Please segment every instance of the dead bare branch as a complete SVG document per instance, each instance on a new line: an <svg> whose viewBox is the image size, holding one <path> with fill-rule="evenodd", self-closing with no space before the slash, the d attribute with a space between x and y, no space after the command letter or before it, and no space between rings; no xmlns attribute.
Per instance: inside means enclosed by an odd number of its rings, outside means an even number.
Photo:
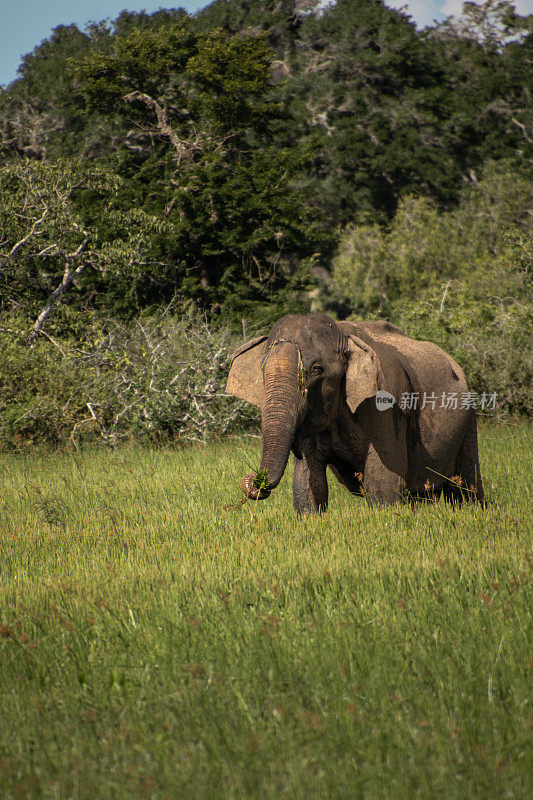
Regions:
<svg viewBox="0 0 533 800"><path fill-rule="evenodd" d="M70 270L70 263L69 259L78 257L82 252L89 240L88 234L84 240L73 253L69 254L66 259L63 280L50 296L45 306L39 315L33 327L32 333L30 335L30 341L34 340L41 330L51 312L52 308L56 301L72 284L75 278L81 274L87 266L87 262L83 262L72 273Z"/></svg>
<svg viewBox="0 0 533 800"><path fill-rule="evenodd" d="M190 158L194 151L201 149L201 138L198 137L194 140L180 138L175 130L169 122L168 117L167 109L150 96L139 91L133 91L122 98L127 102L133 102L137 101L142 103L152 110L155 114L157 119L157 128L161 135L167 137L170 141L175 152L178 165L183 158Z"/></svg>
<svg viewBox="0 0 533 800"><path fill-rule="evenodd" d="M10 251L7 256L7 258L11 258L17 251L21 247L31 238L35 235L38 235L42 232L37 230L39 225L41 225L49 214L49 208L47 207L39 219L35 220L29 233L15 244Z"/></svg>
<svg viewBox="0 0 533 800"><path fill-rule="evenodd" d="M527 132L526 126L518 121L515 117L511 117L511 122L521 129L522 132L524 137L528 143L532 143L533 141L528 135Z"/></svg>

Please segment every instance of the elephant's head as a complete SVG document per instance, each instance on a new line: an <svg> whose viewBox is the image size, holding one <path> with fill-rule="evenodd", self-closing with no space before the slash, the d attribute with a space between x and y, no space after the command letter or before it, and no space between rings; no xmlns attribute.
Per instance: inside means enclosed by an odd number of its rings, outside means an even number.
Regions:
<svg viewBox="0 0 533 800"><path fill-rule="evenodd" d="M319 434L328 428L339 414L341 406L346 403L353 413L365 398L375 396L378 389L379 364L372 349L349 330L349 323L338 323L324 315L312 314L307 316L289 315L279 320L268 337L259 337L240 347L233 355L226 392L256 405L261 409L263 450L259 473L245 476L242 484L245 495L251 499L265 499L281 481L292 446L297 449L300 436Z"/></svg>

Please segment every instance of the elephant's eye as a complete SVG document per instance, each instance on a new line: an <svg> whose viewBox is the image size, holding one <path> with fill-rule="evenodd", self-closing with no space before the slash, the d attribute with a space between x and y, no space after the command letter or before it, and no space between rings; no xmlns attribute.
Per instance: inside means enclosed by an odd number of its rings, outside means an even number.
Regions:
<svg viewBox="0 0 533 800"><path fill-rule="evenodd" d="M323 374L324 370L323 366L319 364L313 364L311 368L311 373L314 375L319 375Z"/></svg>

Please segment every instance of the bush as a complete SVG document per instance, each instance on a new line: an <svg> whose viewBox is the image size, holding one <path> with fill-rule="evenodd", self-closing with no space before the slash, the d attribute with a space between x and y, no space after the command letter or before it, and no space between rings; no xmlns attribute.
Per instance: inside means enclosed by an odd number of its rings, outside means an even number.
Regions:
<svg viewBox="0 0 533 800"><path fill-rule="evenodd" d="M399 302L419 294L442 280L467 277L472 265L483 259L488 266L509 245L509 236L519 236L531 231L530 200L530 181L500 163L487 166L483 180L465 188L460 207L450 212L441 212L429 199L409 196L403 198L388 231L376 225L350 226L341 234L337 251L332 263L333 285L336 296L354 311L364 314L387 313Z"/></svg>
<svg viewBox="0 0 533 800"><path fill-rule="evenodd" d="M530 188L527 179L501 165L491 165L481 181L465 189L460 207L452 212L440 212L428 199L408 197L403 200L388 231L372 226L349 227L342 235L333 265L333 293L351 314L368 318L387 317L413 337L432 340L453 355L464 366L473 391L498 393L498 409L516 412L531 411L531 356L529 334L531 327L531 217L528 213Z"/></svg>
<svg viewBox="0 0 533 800"><path fill-rule="evenodd" d="M3 449L21 448L35 444L72 445L98 440L113 444L132 438L142 442L181 441L202 441L211 436L222 436L253 428L259 416L250 406L224 394L231 353L241 338L223 325L216 327L191 313L180 320L167 317L145 317L130 325L109 321L101 325L95 317L78 342L47 337L29 345L26 330L20 319L12 319L0 328L0 348L4 355L0 375L0 438Z"/></svg>
<svg viewBox="0 0 533 800"><path fill-rule="evenodd" d="M511 240L488 265L482 260L473 264L468 272L446 282L426 289L414 300L397 303L391 319L413 337L434 341L454 356L465 369L471 388L478 392L497 393L497 408L502 411L531 413L531 386L532 366L530 333L532 325L530 298L530 279L528 267L531 257L530 244L525 236Z"/></svg>

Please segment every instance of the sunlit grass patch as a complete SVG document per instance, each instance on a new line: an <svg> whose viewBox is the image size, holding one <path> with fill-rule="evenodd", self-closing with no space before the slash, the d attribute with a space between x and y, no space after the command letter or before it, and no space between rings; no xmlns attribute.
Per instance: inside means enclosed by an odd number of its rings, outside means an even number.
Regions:
<svg viewBox="0 0 533 800"><path fill-rule="evenodd" d="M5 456L0 460L0 783L4 797L317 797L411 798L526 797L530 794L531 542L528 520L531 512L529 426L482 427L481 452L489 509L468 505L454 511L441 503L373 510L331 481L331 504L326 516L296 521L287 476L268 501L241 503L240 479L258 459L260 442L247 440L184 449L92 451L80 454Z"/></svg>

